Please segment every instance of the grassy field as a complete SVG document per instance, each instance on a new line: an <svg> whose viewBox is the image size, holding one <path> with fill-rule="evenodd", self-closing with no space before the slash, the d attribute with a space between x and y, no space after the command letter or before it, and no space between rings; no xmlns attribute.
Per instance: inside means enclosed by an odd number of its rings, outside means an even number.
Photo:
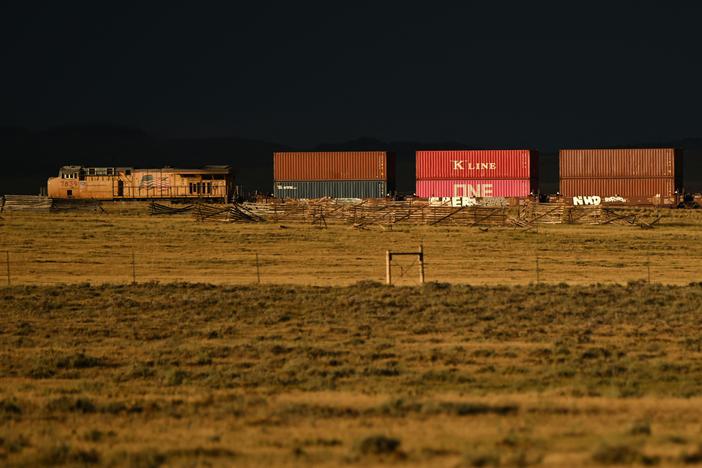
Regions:
<svg viewBox="0 0 702 468"><path fill-rule="evenodd" d="M308 225L197 223L189 216L149 217L143 207L114 205L104 214L50 214L4 213L0 223L0 249L10 252L11 287L0 288L0 464L14 466L59 465L154 466L247 466L352 465L497 466L682 465L702 463L702 212L671 210L654 230L628 226L539 225L538 232L507 228L421 227L358 231L340 224L322 230ZM398 287L383 287L385 250L413 250L424 244L428 285L416 286L417 270L409 258L394 266ZM256 253L263 285L256 285ZM0 283L5 272L4 256L0 256ZM131 282L134 254L137 285ZM541 284L535 284L537 255Z"/></svg>
<svg viewBox="0 0 702 468"><path fill-rule="evenodd" d="M609 464L693 464L702 462L702 379L701 286L628 285L475 287L433 283L420 287L388 287L368 281L347 287L186 285L182 284L19 286L0 290L0 463L15 466L100 464L142 466L222 465L255 466L408 464L430 466L579 466Z"/></svg>
<svg viewBox="0 0 702 468"><path fill-rule="evenodd" d="M0 228L0 280L5 280L5 250L10 252L11 278L15 284L97 283L132 282L132 254L138 281L183 281L219 284L250 284L256 282L256 253L263 284L348 285L365 280L383 281L385 272L384 258L386 250L416 250L420 243L425 244L427 280L478 285L525 284L536 281L536 259L538 255L540 282L583 284L602 282L624 283L648 278L649 265L653 281L671 284L684 284L702 279L702 212L680 210L669 211L656 229L646 230L633 226L542 225L536 233L508 228L479 229L456 226L434 226L398 227L391 231L370 230L360 231L342 224L320 229L309 225L196 223L191 216L155 217L146 215L146 206L124 212L101 214L42 214L4 213ZM417 284L417 268L408 268L413 259L406 258L396 267L394 277L401 285ZM120 205L106 205L109 210L117 210Z"/></svg>

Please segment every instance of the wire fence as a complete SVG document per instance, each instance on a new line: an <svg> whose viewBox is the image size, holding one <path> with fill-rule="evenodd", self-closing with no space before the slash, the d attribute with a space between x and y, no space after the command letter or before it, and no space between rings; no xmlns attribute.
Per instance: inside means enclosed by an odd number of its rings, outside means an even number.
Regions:
<svg viewBox="0 0 702 468"><path fill-rule="evenodd" d="M563 283L578 284L643 282L671 284L686 284L702 280L702 263L698 259L669 257L638 252L615 257L599 255L566 257L540 252L496 260L489 255L482 257L433 255L431 250L424 252L423 270L420 275L418 258L393 257L388 266L385 253L351 258L331 258L327 255L288 255L284 252L253 252L217 257L195 259L177 255L151 255L147 252L129 251L125 253L98 257L74 258L67 256L41 257L27 252L6 250L0 258L0 282L6 286L84 283L99 284L108 283L187 282L238 285L251 284L303 284L331 286L352 284L361 281L386 282L389 267L392 271L392 283L398 285L417 285L421 280L476 285L502 285L538 283Z"/></svg>

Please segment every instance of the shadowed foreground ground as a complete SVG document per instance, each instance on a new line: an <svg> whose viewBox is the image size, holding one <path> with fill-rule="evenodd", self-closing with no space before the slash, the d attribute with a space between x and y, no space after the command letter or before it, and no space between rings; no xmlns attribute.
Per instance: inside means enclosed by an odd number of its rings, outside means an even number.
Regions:
<svg viewBox="0 0 702 468"><path fill-rule="evenodd" d="M432 283L420 288L390 288L369 282L347 287L232 287L156 283L125 286L12 287L0 290L0 463L12 465L98 464L143 466L209 464L220 465L378 464L385 463L442 466L641 464L682 464L702 462L702 422L702 286L615 285L591 286L467 287Z"/></svg>

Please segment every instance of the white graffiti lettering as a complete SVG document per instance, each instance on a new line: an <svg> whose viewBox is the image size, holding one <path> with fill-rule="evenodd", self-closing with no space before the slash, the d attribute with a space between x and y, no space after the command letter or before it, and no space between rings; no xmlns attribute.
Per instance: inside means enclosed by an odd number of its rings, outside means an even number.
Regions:
<svg viewBox="0 0 702 468"><path fill-rule="evenodd" d="M501 207L509 205L507 199L503 197L488 197L478 198L457 196L459 197L430 197L429 202L431 206L469 207L476 206L490 206Z"/></svg>
<svg viewBox="0 0 702 468"><path fill-rule="evenodd" d="M452 197L451 205L452 207L473 206L477 206L478 204L477 200L475 198L469 197Z"/></svg>
<svg viewBox="0 0 702 468"><path fill-rule="evenodd" d="M609 197L605 197L604 200L605 203L613 203L620 202L625 203L627 200L624 198L620 196L613 196Z"/></svg>
<svg viewBox="0 0 702 468"><path fill-rule="evenodd" d="M574 206L583 205L594 205L596 206L601 204L601 197L597 196L575 196L572 198Z"/></svg>

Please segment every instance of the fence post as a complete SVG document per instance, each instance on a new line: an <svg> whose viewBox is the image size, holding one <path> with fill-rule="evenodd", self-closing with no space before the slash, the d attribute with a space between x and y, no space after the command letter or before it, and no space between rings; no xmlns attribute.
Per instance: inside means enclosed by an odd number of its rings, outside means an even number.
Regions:
<svg viewBox="0 0 702 468"><path fill-rule="evenodd" d="M256 268L257 284L260 284L261 282L260 274L259 257L258 253L256 253L255 256L256 264Z"/></svg>
<svg viewBox="0 0 702 468"><path fill-rule="evenodd" d="M539 260L539 256L537 252L536 256L536 260L535 264L536 268L536 284L539 284L540 282L540 273Z"/></svg>
<svg viewBox="0 0 702 468"><path fill-rule="evenodd" d="M389 285L391 284L391 254L389 250L387 250L386 253L386 284Z"/></svg>
<svg viewBox="0 0 702 468"><path fill-rule="evenodd" d="M136 277L135 258L135 254L133 250L132 255L132 284L136 284Z"/></svg>
<svg viewBox="0 0 702 468"><path fill-rule="evenodd" d="M420 244L419 249L419 280L420 284L424 284L424 261L423 244Z"/></svg>
<svg viewBox="0 0 702 468"><path fill-rule="evenodd" d="M7 283L7 287L11 286L11 282L10 263L10 256L9 251L6 251L6 263Z"/></svg>

